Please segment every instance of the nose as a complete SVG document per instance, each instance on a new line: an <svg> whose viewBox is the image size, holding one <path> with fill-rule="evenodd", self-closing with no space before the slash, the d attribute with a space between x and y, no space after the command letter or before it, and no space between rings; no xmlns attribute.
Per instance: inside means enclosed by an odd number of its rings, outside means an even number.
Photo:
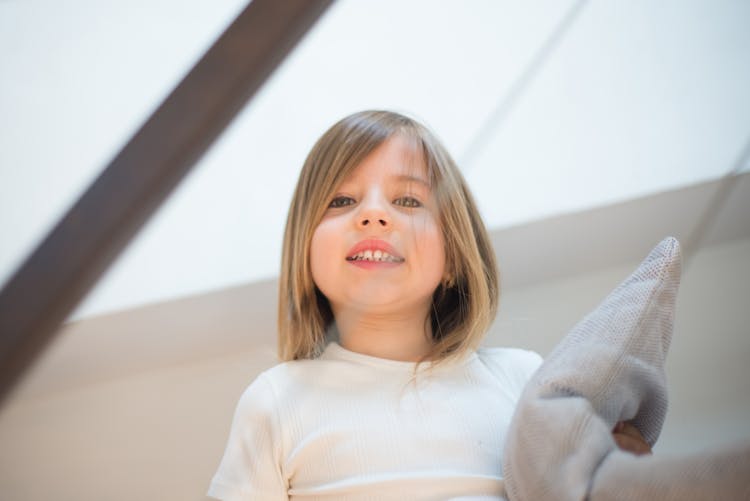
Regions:
<svg viewBox="0 0 750 501"><path fill-rule="evenodd" d="M381 203L371 201L366 204L363 204L357 218L357 225L362 229L372 229L376 228L383 229L389 229L392 223L391 218L388 212Z"/></svg>
<svg viewBox="0 0 750 501"><path fill-rule="evenodd" d="M389 226L389 221L385 218L372 218L366 217L360 219L359 224L361 227L365 227L373 223L377 226L380 226L384 228Z"/></svg>

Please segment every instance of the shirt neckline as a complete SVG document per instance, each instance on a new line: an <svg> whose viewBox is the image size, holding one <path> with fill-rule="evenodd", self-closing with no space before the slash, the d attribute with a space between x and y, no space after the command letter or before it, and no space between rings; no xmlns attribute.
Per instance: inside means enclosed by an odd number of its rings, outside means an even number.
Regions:
<svg viewBox="0 0 750 501"><path fill-rule="evenodd" d="M414 371L417 362L387 359L348 350L335 341L331 341L326 347L321 357L322 359L337 360L344 360L360 364L392 369ZM462 366L468 363L477 357L476 352L472 351L469 355L455 360L441 362L437 367L449 367ZM431 367L432 363L428 361L419 364L418 370L421 371Z"/></svg>

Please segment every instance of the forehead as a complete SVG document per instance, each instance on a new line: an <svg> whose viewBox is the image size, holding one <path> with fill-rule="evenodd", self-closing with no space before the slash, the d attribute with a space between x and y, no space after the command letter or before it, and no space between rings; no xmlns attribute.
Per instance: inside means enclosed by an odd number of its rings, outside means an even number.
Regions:
<svg viewBox="0 0 750 501"><path fill-rule="evenodd" d="M368 180L387 180L397 182L425 184L428 188L430 184L430 179L421 149L415 140L398 134L387 139L360 162L345 179L345 181Z"/></svg>

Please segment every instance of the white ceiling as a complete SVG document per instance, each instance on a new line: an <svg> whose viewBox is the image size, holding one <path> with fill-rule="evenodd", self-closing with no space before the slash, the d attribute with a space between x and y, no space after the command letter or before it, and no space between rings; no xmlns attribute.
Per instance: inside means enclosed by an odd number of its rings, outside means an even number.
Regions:
<svg viewBox="0 0 750 501"><path fill-rule="evenodd" d="M488 1L455 2L339 0L232 124L74 314L81 317L273 277L277 274L282 229L295 178L308 149L325 128L342 116L359 109L381 107L408 112L428 122L459 160L490 228L497 229L715 179L729 171L750 134L750 3L740 0L596 2ZM142 0L128 3L23 1L0 1L0 281L4 281L207 47L243 6L242 1Z"/></svg>

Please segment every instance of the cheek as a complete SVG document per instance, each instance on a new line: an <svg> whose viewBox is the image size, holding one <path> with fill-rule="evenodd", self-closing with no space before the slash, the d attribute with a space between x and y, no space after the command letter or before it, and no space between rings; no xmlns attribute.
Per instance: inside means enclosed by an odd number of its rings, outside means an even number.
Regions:
<svg viewBox="0 0 750 501"><path fill-rule="evenodd" d="M322 251L323 247L320 239L318 230L316 229L311 240L309 255L309 259L311 272L314 281L317 285L318 280L317 279L321 274L322 270L320 268L325 262L322 258Z"/></svg>
<svg viewBox="0 0 750 501"><path fill-rule="evenodd" d="M310 261L311 273L314 281L317 286L322 289L321 280L325 281L325 277L329 275L331 264L331 257L332 252L335 248L335 240L336 232L322 221L315 230L312 237L310 247Z"/></svg>
<svg viewBox="0 0 750 501"><path fill-rule="evenodd" d="M445 247L442 231L436 222L430 221L423 225L422 231L418 233L416 245L420 262L422 266L427 279L431 285L437 285L442 279L444 275L446 266Z"/></svg>
<svg viewBox="0 0 750 501"><path fill-rule="evenodd" d="M435 237L435 246L432 253L432 262L434 263L433 270L433 277L438 283L442 280L445 274L446 267L445 248L441 232L437 230L437 234Z"/></svg>

